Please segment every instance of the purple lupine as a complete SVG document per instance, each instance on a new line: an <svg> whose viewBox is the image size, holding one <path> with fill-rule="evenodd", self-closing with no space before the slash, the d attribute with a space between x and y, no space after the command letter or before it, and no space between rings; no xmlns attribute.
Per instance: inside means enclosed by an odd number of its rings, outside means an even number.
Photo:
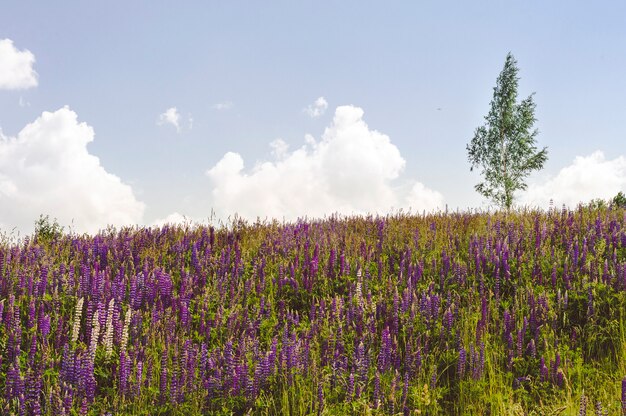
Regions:
<svg viewBox="0 0 626 416"><path fill-rule="evenodd" d="M31 299L29 306L29 312L27 324L27 329L29 329L33 328L36 322L36 309L34 299Z"/></svg>
<svg viewBox="0 0 626 416"><path fill-rule="evenodd" d="M161 358L161 368L159 381L160 403L163 404L166 402L167 392L167 379L168 375L167 370L167 350L163 350Z"/></svg>
<svg viewBox="0 0 626 416"><path fill-rule="evenodd" d="M253 378L248 378L245 382L245 396L247 400L251 402L255 399L256 395L256 390L255 381L256 377L251 377Z"/></svg>
<svg viewBox="0 0 626 416"><path fill-rule="evenodd" d="M555 378L558 370L560 366L560 355L558 351L557 352L555 356L555 359L552 363L551 369L551 373Z"/></svg>
<svg viewBox="0 0 626 416"><path fill-rule="evenodd" d="M237 383L239 387L238 391L241 392L242 389L245 389L248 383L248 367L246 363L241 364L243 365L238 366L237 377Z"/></svg>
<svg viewBox="0 0 626 416"><path fill-rule="evenodd" d="M347 395L348 401L351 401L354 395L355 385L355 379L354 374L352 371L348 379L347 390Z"/></svg>
<svg viewBox="0 0 626 416"><path fill-rule="evenodd" d="M403 379L403 384L402 397L401 401L404 408L405 407L406 409L406 404L408 396L409 382L409 375L408 371L405 371Z"/></svg>
<svg viewBox="0 0 626 416"><path fill-rule="evenodd" d="M603 407L602 408L602 403L598 400L596 403L596 416L604 416Z"/></svg>
<svg viewBox="0 0 626 416"><path fill-rule="evenodd" d="M14 399L24 395L24 381L20 373L19 364L17 360L13 363L12 363L7 372L6 376L5 387L4 391L6 399L9 402Z"/></svg>
<svg viewBox="0 0 626 416"><path fill-rule="evenodd" d="M257 397L264 382L263 377L263 363L266 358L262 357L256 364L254 368L254 375L249 381L252 385L252 391L249 398L255 398Z"/></svg>
<svg viewBox="0 0 626 416"><path fill-rule="evenodd" d="M512 318L510 313L509 312L505 310L503 313L504 326L503 329L503 338L507 343L507 348L510 349L512 348L512 336L511 334L514 323L512 322Z"/></svg>
<svg viewBox="0 0 626 416"><path fill-rule="evenodd" d="M128 378L130 371L130 366L126 352L123 349L120 354L119 373L119 390L122 396L126 395L127 390Z"/></svg>
<svg viewBox="0 0 626 416"><path fill-rule="evenodd" d="M485 359L485 344L482 340L480 343L479 354L478 374L479 378L484 373Z"/></svg>
<svg viewBox="0 0 626 416"><path fill-rule="evenodd" d="M234 359L233 352L233 346L231 341L228 341L225 346L223 351L224 361L224 370L228 378L231 377L235 369Z"/></svg>
<svg viewBox="0 0 626 416"><path fill-rule="evenodd" d="M622 380L621 387L621 399L622 409L622 413L626 414L626 378L625 376Z"/></svg>
<svg viewBox="0 0 626 416"><path fill-rule="evenodd" d="M72 376L74 372L73 370L74 366L74 356L70 354L69 349L67 344L65 343L61 363L61 367L59 375L61 381L66 381L70 384L72 381Z"/></svg>
<svg viewBox="0 0 626 416"><path fill-rule="evenodd" d="M201 382L204 382L206 372L207 368L208 358L208 353L207 344L204 342L202 342L200 348L199 369L199 378Z"/></svg>
<svg viewBox="0 0 626 416"><path fill-rule="evenodd" d="M182 387L181 389L180 370L178 364L174 358L173 361L173 365L171 378L170 385L170 398L172 403L178 404L181 393Z"/></svg>
<svg viewBox="0 0 626 416"><path fill-rule="evenodd" d="M584 393L581 396L579 410L578 415L581 416L586 416L587 414L587 398Z"/></svg>
<svg viewBox="0 0 626 416"><path fill-rule="evenodd" d="M391 362L391 342L389 330L387 326L383 331L381 337L381 344L378 361L378 371L385 372L388 368Z"/></svg>
<svg viewBox="0 0 626 416"><path fill-rule="evenodd" d="M557 371L556 378L556 384L559 388L563 388L564 382L564 374L561 368L560 367Z"/></svg>
<svg viewBox="0 0 626 416"><path fill-rule="evenodd" d="M397 334L399 329L399 303L400 305L399 295L396 287L395 292L394 290L393 305L393 325L392 329L394 334Z"/></svg>
<svg viewBox="0 0 626 416"><path fill-rule="evenodd" d="M90 404L94 401L96 389L97 385L94 373L94 362L87 358L83 361L85 361L85 372L86 376L85 383L85 394L89 404Z"/></svg>
<svg viewBox="0 0 626 416"><path fill-rule="evenodd" d="M46 341L47 337L50 332L50 322L51 320L50 315L46 314L47 315L43 315L38 325L39 330L41 334L42 339Z"/></svg>
<svg viewBox="0 0 626 416"><path fill-rule="evenodd" d="M454 321L453 323L454 318L453 314L450 308L448 308L444 316L444 324L446 331L448 335L452 332Z"/></svg>
<svg viewBox="0 0 626 416"><path fill-rule="evenodd" d="M26 392L26 398L27 404L30 409L30 414L37 416L41 415L41 405L42 383L41 375L39 374L38 370L30 370L26 378L25 386Z"/></svg>
<svg viewBox="0 0 626 416"><path fill-rule="evenodd" d="M466 351L462 346L459 351L458 367L457 372L460 379L462 379L464 375L465 371L466 363Z"/></svg>
<svg viewBox="0 0 626 416"><path fill-rule="evenodd" d="M365 347L364 346L363 341L360 341L356 349L355 354L357 370L357 374L359 375L361 382L365 383L367 380L367 375L369 364L365 351Z"/></svg>
<svg viewBox="0 0 626 416"><path fill-rule="evenodd" d="M374 379L374 389L373 394L374 408L376 409L380 406L381 396L380 374L377 370Z"/></svg>
<svg viewBox="0 0 626 416"><path fill-rule="evenodd" d="M318 385L317 401L318 409L318 416L321 415L324 405L324 397L322 384L321 381Z"/></svg>

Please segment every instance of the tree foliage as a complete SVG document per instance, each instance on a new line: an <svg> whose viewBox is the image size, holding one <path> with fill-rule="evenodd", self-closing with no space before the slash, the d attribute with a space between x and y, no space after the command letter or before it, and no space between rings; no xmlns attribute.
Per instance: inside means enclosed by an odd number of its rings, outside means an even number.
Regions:
<svg viewBox="0 0 626 416"><path fill-rule="evenodd" d="M53 220L50 219L49 215L43 215L43 213L35 223L35 229L34 233L36 241L44 242L51 241L62 237L63 233L63 227L57 222L56 218Z"/></svg>
<svg viewBox="0 0 626 416"><path fill-rule="evenodd" d="M624 208L626 208L626 195L621 191L619 191L617 195L613 198L612 203L616 206Z"/></svg>
<svg viewBox="0 0 626 416"><path fill-rule="evenodd" d="M541 169L547 159L547 148L537 150L535 137L539 133L534 127L535 121L535 105L532 94L517 104L518 72L517 62L510 52L506 58L504 67L497 80L490 106L490 110L485 119L486 123L476 129L474 136L467 148L471 169L480 168L484 181L475 186L476 191L503 208L510 209L514 199L514 193L527 187L525 180L532 171Z"/></svg>

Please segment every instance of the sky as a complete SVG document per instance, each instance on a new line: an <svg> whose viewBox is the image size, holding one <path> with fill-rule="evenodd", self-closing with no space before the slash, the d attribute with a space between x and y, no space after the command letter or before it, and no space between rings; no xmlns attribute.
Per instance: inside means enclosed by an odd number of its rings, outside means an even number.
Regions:
<svg viewBox="0 0 626 416"><path fill-rule="evenodd" d="M6 0L0 14L0 229L14 233L30 233L39 214L48 215L77 232L95 232L110 225L158 225L166 222L224 220L235 215L251 220L276 218L280 220L321 217L334 213L351 214L487 209L490 204L473 190L481 176L470 170L466 147L487 114L495 83L508 51L519 61L519 99L534 93L538 147L548 146L548 160L543 169L528 177L528 189L515 195L518 206L574 205L595 198L610 198L626 188L626 3L619 1L590 3L579 1L384 2L364 1L236 1L30 2Z"/></svg>

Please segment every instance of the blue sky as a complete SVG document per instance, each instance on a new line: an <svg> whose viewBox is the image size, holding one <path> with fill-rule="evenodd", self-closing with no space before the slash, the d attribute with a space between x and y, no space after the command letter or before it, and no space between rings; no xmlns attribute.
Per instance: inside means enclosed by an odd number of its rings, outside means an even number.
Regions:
<svg viewBox="0 0 626 416"><path fill-rule="evenodd" d="M520 99L535 91L538 144L550 148L546 168L529 179L529 192L518 194L518 202L546 207L548 198L570 205L594 197L607 198L626 188L626 78L626 3L616 1L593 4L573 1L459 2L278 1L274 2L109 2L99 4L67 1L61 4L6 1L0 16L0 39L10 39L17 54L31 51L37 84L0 87L0 206L0 227L28 232L39 213L47 213L80 230L93 231L109 223L150 223L183 215L200 221L214 211L221 217L237 212L248 218L318 216L335 211L347 213L386 212L393 208L434 209L438 206L485 208L487 203L472 189L480 176L470 172L465 147L487 112L495 81L509 50L520 64ZM18 163L16 159L45 158L45 171ZM178 128L159 116L174 107L178 116ZM325 104L314 118L306 110L321 96ZM93 140L77 125L84 122L94 130ZM22 131L31 122L36 128Z"/></svg>

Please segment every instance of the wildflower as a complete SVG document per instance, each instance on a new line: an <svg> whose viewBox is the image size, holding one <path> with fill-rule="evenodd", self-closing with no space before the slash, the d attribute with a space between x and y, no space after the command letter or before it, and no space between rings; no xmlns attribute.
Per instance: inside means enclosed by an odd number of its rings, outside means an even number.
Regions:
<svg viewBox="0 0 626 416"><path fill-rule="evenodd" d="M465 349L461 346L459 353L458 368L458 372L459 378L463 378L464 372L465 374L466 358L466 353Z"/></svg>
<svg viewBox="0 0 626 416"><path fill-rule="evenodd" d="M380 373L376 372L374 380L374 389L373 396L374 404L374 408L378 408L380 405L381 398Z"/></svg>
<svg viewBox="0 0 626 416"><path fill-rule="evenodd" d="M100 329L100 324L98 318L98 312L97 310L93 316L92 323L92 327L91 340L89 349L89 353L92 363L95 358L96 349L97 347Z"/></svg>
<svg viewBox="0 0 626 416"><path fill-rule="evenodd" d="M318 383L318 393L317 397L318 403L318 415L321 415L323 409L324 401L324 397L322 383Z"/></svg>
<svg viewBox="0 0 626 416"><path fill-rule="evenodd" d="M621 384L622 389L621 394L622 412L626 414L626 378L625 376L622 380L622 386Z"/></svg>
<svg viewBox="0 0 626 416"><path fill-rule="evenodd" d="M77 341L80 327L80 322L81 318L84 299L81 297L78 301L75 308L73 325L72 326L72 336L71 341L74 345Z"/></svg>
<svg viewBox="0 0 626 416"><path fill-rule="evenodd" d="M113 317L114 299L111 299L108 306L106 325L104 340L106 355L109 356L112 354L113 344Z"/></svg>
<svg viewBox="0 0 626 416"><path fill-rule="evenodd" d="M583 392L581 396L579 410L578 416L586 416L587 414L587 398Z"/></svg>
<svg viewBox="0 0 626 416"><path fill-rule="evenodd" d="M129 307L128 311L126 313L124 327L123 327L121 339L120 343L120 347L123 351L124 350L126 349L126 345L128 341L130 323L131 319L132 312L132 308Z"/></svg>

